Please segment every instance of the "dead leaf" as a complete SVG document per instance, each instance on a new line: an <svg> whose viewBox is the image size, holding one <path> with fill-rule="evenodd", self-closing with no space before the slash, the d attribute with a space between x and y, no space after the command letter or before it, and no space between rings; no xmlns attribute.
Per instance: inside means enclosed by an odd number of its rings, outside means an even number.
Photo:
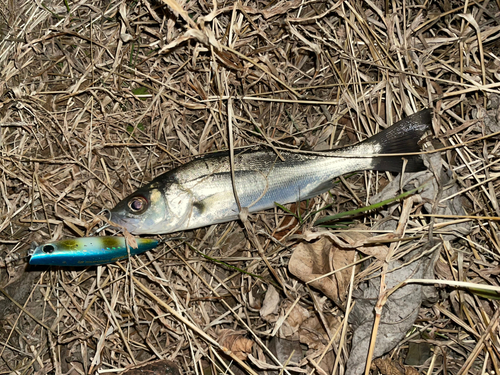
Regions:
<svg viewBox="0 0 500 375"><path fill-rule="evenodd" d="M317 316L313 316L300 325L299 336L300 342L307 345L311 349L322 352L330 340L330 339L323 325ZM335 333L339 327L341 323L340 319L338 317L331 315L325 315L325 319L328 325L330 332ZM337 335L335 342L337 344L340 340L340 335Z"/></svg>
<svg viewBox="0 0 500 375"><path fill-rule="evenodd" d="M156 361L131 367L126 370L121 374L126 375L154 375L158 374L173 375L180 375L179 369L175 363L168 360L162 360L164 359Z"/></svg>
<svg viewBox="0 0 500 375"><path fill-rule="evenodd" d="M283 316L278 319L276 324L279 324L282 319L283 319L285 314L287 314L286 319L280 327L279 332L280 337L286 338L294 340L298 340L298 336L297 333L301 324L310 317L309 311L305 308L298 304L294 305L291 301L287 300L282 304L280 315L283 315Z"/></svg>
<svg viewBox="0 0 500 375"><path fill-rule="evenodd" d="M418 370L412 367L406 367L405 370L405 375L419 375L419 374Z"/></svg>
<svg viewBox="0 0 500 375"><path fill-rule="evenodd" d="M224 329L219 332L219 337L218 341L220 345L226 348L234 354L238 358L242 360L246 360L248 356L251 351L253 345L253 341L248 339L244 335L245 331L237 331L229 329Z"/></svg>
<svg viewBox="0 0 500 375"><path fill-rule="evenodd" d="M424 297L422 285L412 284L400 288L390 295L382 310L381 322L379 326L373 356L376 358L393 349L411 328L417 316ZM361 285L359 289L355 291L356 302L349 317L354 329L352 348L347 364L347 370L346 375L359 375L364 372L366 360L370 343L374 319L374 307L379 297L380 277L370 279L368 283ZM411 278L418 278L425 275L428 267L434 268L433 262L435 257L425 257L410 263L405 263L399 260L389 263L389 269L393 272L387 272L385 278L387 289L393 288L402 281Z"/></svg>
<svg viewBox="0 0 500 375"><path fill-rule="evenodd" d="M313 361L317 364L316 368L324 371L324 374L332 374L336 356L332 347L329 347L325 354L325 350L330 342L330 337L325 329L325 325L319 318L319 316L315 315L310 318L301 325L299 332L299 338L301 343L307 345L309 350L306 353L306 357L310 362ZM341 334L340 336L341 321L338 317L330 314L324 314L324 321L328 327L329 332L334 335L336 335L332 346L338 347L340 342ZM317 374L323 374L320 370ZM323 357L320 361L319 356Z"/></svg>
<svg viewBox="0 0 500 375"><path fill-rule="evenodd" d="M326 238L322 238L314 243L300 243L295 249L289 262L289 269L292 274L305 282L309 282L311 286L321 291L341 307L346 295L351 272L350 267L338 272L333 275L321 277L331 272L342 268L354 262L354 251L346 251L335 246Z"/></svg>
<svg viewBox="0 0 500 375"><path fill-rule="evenodd" d="M138 245L136 240L135 237L126 230L124 230L123 232L124 238L125 236L126 241L131 248L136 249L138 248Z"/></svg>
<svg viewBox="0 0 500 375"><path fill-rule="evenodd" d="M318 229L314 231L305 231L303 237L307 242L317 238L327 237L334 242L337 247L344 249L355 249L367 255L371 255L380 260L385 260L388 252L388 248L382 245L376 246L373 245L374 242L386 239L393 239L394 235L391 233L375 237L369 236L361 232L356 232L356 231L345 233L341 233L337 235L325 229ZM353 228L354 229L366 230L369 228L363 225L360 225Z"/></svg>
<svg viewBox="0 0 500 375"><path fill-rule="evenodd" d="M269 315L277 312L280 301L280 297L278 292L276 290L272 285L269 285L269 287L264 299L260 313L261 317L265 319Z"/></svg>
<svg viewBox="0 0 500 375"><path fill-rule="evenodd" d="M419 375L418 371L414 368L409 366L402 366L397 362L388 358L384 359L379 358L373 361L372 366L372 370L378 369L379 372L383 375Z"/></svg>
<svg viewBox="0 0 500 375"><path fill-rule="evenodd" d="M296 364L300 363L303 358L302 348L299 341L289 340L281 338L275 336L270 340L269 347L270 351L276 356L280 363L285 363Z"/></svg>
<svg viewBox="0 0 500 375"><path fill-rule="evenodd" d="M370 255L374 257L379 260L385 260L387 256L389 250L387 246L379 245L372 245L374 239L379 237L373 237L361 232L352 231L347 233L340 233L338 236L352 246L356 246L357 250L367 255ZM358 229L363 230L368 230L369 228L363 225L360 225L353 228L354 230Z"/></svg>
<svg viewBox="0 0 500 375"><path fill-rule="evenodd" d="M400 367L397 363L397 362L392 361L389 359L382 359L380 358L373 361L372 368L373 370L378 369L382 375L403 375L403 372L398 368Z"/></svg>
<svg viewBox="0 0 500 375"><path fill-rule="evenodd" d="M256 310L260 310L262 308L263 300L265 296L265 291L260 282L256 282L248 294L248 302L250 307Z"/></svg>
<svg viewBox="0 0 500 375"><path fill-rule="evenodd" d="M301 324L310 317L310 315L309 311L305 308L298 304L296 304L290 312L287 317L286 321L290 327L295 328L293 329L298 330ZM291 306L292 302L286 300L287 304ZM285 310L287 310L286 307Z"/></svg>
<svg viewBox="0 0 500 375"><path fill-rule="evenodd" d="M292 215L287 215L283 220L278 231L273 234L274 238L280 240L288 234L295 227L298 222L297 216ZM312 209L314 203L311 199L310 201L302 201L299 203L294 203L290 205L289 209L291 212L296 213L302 217L306 214L307 211ZM302 230L298 229L295 233L300 234Z"/></svg>

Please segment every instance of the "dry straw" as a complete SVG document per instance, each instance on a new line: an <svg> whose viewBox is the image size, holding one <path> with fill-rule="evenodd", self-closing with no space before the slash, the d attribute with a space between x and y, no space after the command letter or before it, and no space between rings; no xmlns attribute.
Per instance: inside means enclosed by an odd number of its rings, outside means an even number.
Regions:
<svg viewBox="0 0 500 375"><path fill-rule="evenodd" d="M158 359L171 359L185 374L230 373L292 373L287 368L318 374L344 373L351 348L351 332L346 318L355 300L351 298L354 288L365 279L387 271L385 264L373 263L348 280L349 303L341 309L288 273L287 263L295 246L321 215L356 209L385 188L395 177L391 174L368 172L347 176L328 193L304 205L286 206L294 213L301 209L311 213L331 203L328 209L310 216L304 223L280 209L246 217L244 227L234 223L187 232L151 253L118 264L86 269L26 270L25 256L31 243L90 234L99 223L96 213L111 206L152 178L203 153L261 145L312 152L354 143L378 132L388 124L427 106L435 109L432 137L450 184L457 186L454 195L443 195L433 202L417 199L356 218L377 234L381 223L395 219L406 226L393 240L412 235L424 242L432 236L443 239L435 269L441 292L437 304L422 308L406 340L388 354L396 362L405 358L409 344L425 341L434 349L419 371L423 373L499 373L498 301L461 286L478 283L499 291L499 151L500 5L498 1L458 2L379 1L303 1L293 0L233 2L168 0L131 2L118 0L65 1L2 0L0 6L0 283L8 297L0 308L0 372L5 373L117 373L131 365ZM288 303L294 303L312 316L317 316L322 337L301 347L300 361L268 349L297 316ZM244 330L252 341L251 361L242 360L235 348L227 348L218 341L221 329ZM270 284L279 289L275 319L258 314ZM398 241L390 244L392 259L409 254L416 244ZM462 197L462 212L438 214L438 208ZM226 263L230 268L197 255L192 247ZM299 330L293 340L307 340L309 332ZM462 223L470 223L470 232L459 232ZM327 326L332 318L339 319L335 329ZM381 305L387 292L381 287Z"/></svg>

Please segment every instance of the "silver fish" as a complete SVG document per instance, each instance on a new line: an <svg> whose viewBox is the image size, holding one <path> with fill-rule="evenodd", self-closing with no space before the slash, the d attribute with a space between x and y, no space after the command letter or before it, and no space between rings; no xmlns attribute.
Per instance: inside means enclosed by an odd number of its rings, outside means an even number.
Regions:
<svg viewBox="0 0 500 375"><path fill-rule="evenodd" d="M281 152L284 162L271 150L260 150L237 153L234 160L234 174L236 190L241 207L248 207L249 213L274 208L275 202L283 204L304 200L330 190L334 178L353 171L369 170L401 172L403 164L403 156L369 156L375 154L408 153L421 151L417 142L431 125L432 111L427 109L410 116L368 139L356 145L312 155L303 153ZM161 175L120 202L111 211L111 220L135 234L162 234L197 228L239 219L239 211L233 190L229 157L229 153L219 153L198 158ZM421 158L417 154L404 157L407 161L405 172L412 172L425 169Z"/></svg>

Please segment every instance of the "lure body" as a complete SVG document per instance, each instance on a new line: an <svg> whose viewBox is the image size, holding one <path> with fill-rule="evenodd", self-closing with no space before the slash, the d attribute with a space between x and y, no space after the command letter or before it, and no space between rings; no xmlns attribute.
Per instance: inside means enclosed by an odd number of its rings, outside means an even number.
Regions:
<svg viewBox="0 0 500 375"><path fill-rule="evenodd" d="M247 207L250 213L275 207L275 203L283 204L301 201L328 191L332 186L332 179L344 174L362 170L370 170L400 172L404 168L407 173L426 169L419 155L398 156L384 155L420 152L419 140L431 124L431 110L424 110L408 117L359 144L334 151L328 151L312 155L285 151L280 152L282 159L272 150L264 149L238 153L234 159L234 189L228 152L201 157L161 175L120 202L111 211L111 220L135 234L160 234L192 229L239 219L239 209L235 196L235 189L241 207Z"/></svg>
<svg viewBox="0 0 500 375"><path fill-rule="evenodd" d="M127 251L126 241L124 237L104 236L106 237L89 237L66 239L41 245L34 250L29 261L30 265L71 266L92 266L105 264L128 258L129 254L134 255L139 254L156 247L159 243L158 240L145 238L135 238L138 246L135 250L130 245Z"/></svg>

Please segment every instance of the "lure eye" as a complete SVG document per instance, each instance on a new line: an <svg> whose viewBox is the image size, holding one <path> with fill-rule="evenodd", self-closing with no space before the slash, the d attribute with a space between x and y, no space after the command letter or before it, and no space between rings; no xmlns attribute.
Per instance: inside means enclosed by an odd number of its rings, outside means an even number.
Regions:
<svg viewBox="0 0 500 375"><path fill-rule="evenodd" d="M54 252L55 248L53 245L49 244L44 246L43 245L42 251L47 254L50 254Z"/></svg>
<svg viewBox="0 0 500 375"><path fill-rule="evenodd" d="M147 199L141 196L137 196L132 198L131 198L128 204L129 207L132 212L136 214L140 214L144 212L147 208L148 204Z"/></svg>

